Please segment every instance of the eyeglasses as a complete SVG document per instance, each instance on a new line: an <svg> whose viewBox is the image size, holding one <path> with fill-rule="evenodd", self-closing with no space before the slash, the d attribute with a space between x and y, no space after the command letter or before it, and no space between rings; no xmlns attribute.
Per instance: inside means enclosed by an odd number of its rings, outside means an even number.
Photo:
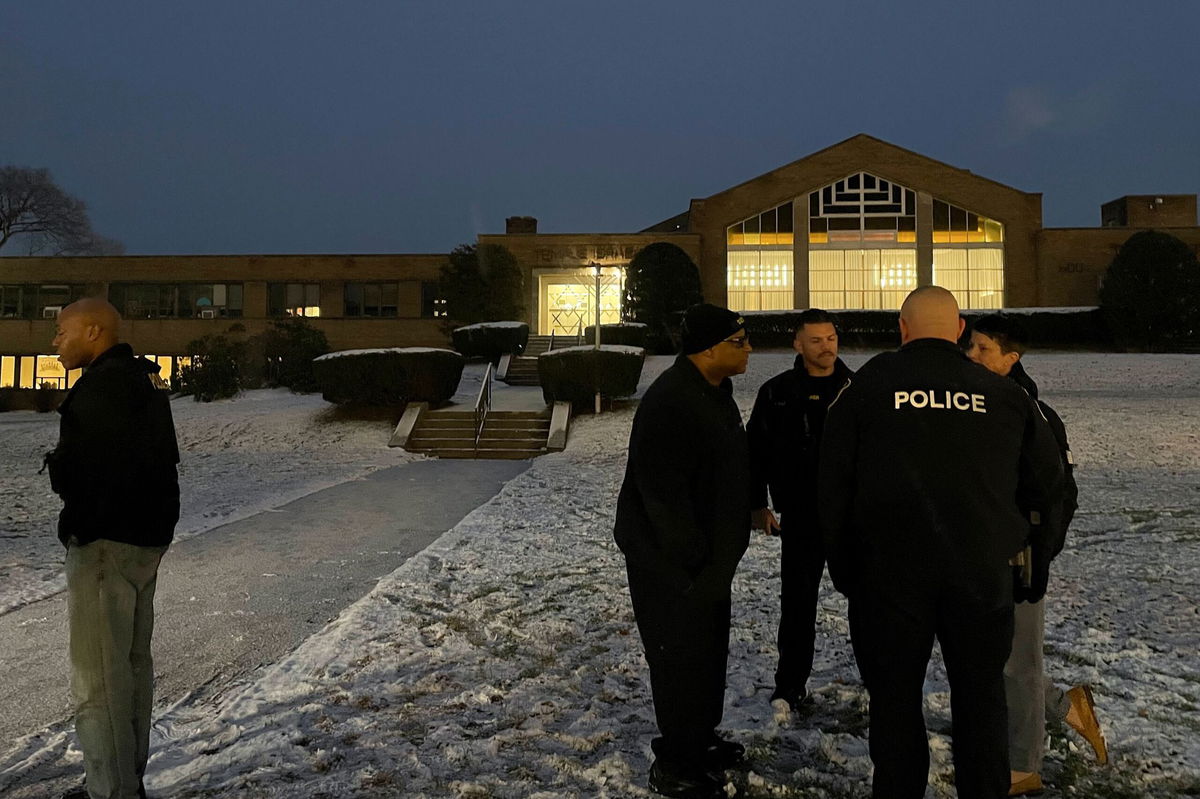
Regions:
<svg viewBox="0 0 1200 799"><path fill-rule="evenodd" d="M749 341L748 335L744 335L735 337L722 340L723 342L732 344L735 348L741 349L745 348Z"/></svg>

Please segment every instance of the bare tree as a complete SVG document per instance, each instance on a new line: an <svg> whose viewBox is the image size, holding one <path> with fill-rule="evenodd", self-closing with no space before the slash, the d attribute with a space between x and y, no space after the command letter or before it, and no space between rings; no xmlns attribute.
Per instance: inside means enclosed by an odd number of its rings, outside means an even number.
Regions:
<svg viewBox="0 0 1200 799"><path fill-rule="evenodd" d="M68 194L57 186L46 169L34 169L9 165L0 167L0 250L11 241L20 241L27 254L82 255L119 254L125 250L119 242L93 232L84 202Z"/></svg>

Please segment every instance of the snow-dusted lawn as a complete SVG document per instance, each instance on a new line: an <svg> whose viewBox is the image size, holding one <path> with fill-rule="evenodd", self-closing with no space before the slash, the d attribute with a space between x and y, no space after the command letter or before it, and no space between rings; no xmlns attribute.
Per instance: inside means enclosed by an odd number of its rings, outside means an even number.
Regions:
<svg viewBox="0 0 1200 799"><path fill-rule="evenodd" d="M642 797L654 727L645 666L611 529L632 408L575 420L566 452L544 457L422 554L411 560L294 653L215 706L181 706L161 711L147 782L152 795L176 797ZM1093 684L1114 763L1100 770L1072 736L1056 733L1047 770L1052 796L1188 796L1200 790L1200 516L1195 515L1200 477L1200 356L1034 354L1026 365L1067 424L1078 465L1081 508L1053 579L1047 614L1047 667L1059 682ZM828 588L822 593L814 709L789 726L773 720L767 702L774 665L778 541L756 536L737 576L725 728L759 761L754 773L737 784L739 797L866 796L865 699L849 651L844 601ZM950 796L948 696L943 671L935 662L926 685L934 761L929 796ZM213 484L257 480L303 441L317 441L313 432L275 442L290 426L272 424L236 474L213 470ZM758 385L790 364L790 356L756 353L736 395L747 415ZM373 462L350 463L354 446L331 441L330 466L308 477L373 468ZM217 459L221 449L200 431L187 440ZM267 425L231 411L224 430ZM324 461L326 455L307 443L297 461ZM670 359L648 359L647 379L665 367ZM363 446L358 457L393 458ZM350 427L348 437L380 435ZM0 455L9 475L12 447ZM241 406L253 418L254 399Z"/></svg>
<svg viewBox="0 0 1200 799"><path fill-rule="evenodd" d="M200 404L185 397L171 402L180 449L181 519L177 529L177 541L373 471L420 457L385 446L392 426L386 421L332 421L330 406L317 395L296 395L284 390L249 391L234 399ZM63 549L54 532L61 501L51 491L47 474L38 475L43 453L54 447L58 432L58 413L19 412L0 413L0 590L0 613L65 589Z"/></svg>

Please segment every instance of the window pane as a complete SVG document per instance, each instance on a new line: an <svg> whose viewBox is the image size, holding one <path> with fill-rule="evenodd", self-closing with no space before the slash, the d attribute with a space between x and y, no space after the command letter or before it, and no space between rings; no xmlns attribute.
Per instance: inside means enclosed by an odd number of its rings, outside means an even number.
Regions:
<svg viewBox="0 0 1200 799"><path fill-rule="evenodd" d="M380 315L380 310L382 295L380 284L364 284L363 289L363 309L364 315L376 317Z"/></svg>
<svg viewBox="0 0 1200 799"><path fill-rule="evenodd" d="M284 316L286 285L278 283L273 283L268 285L268 314L273 317Z"/></svg>
<svg viewBox="0 0 1200 799"><path fill-rule="evenodd" d="M380 316L394 317L398 315L398 283L386 283L381 286L381 307Z"/></svg>
<svg viewBox="0 0 1200 799"><path fill-rule="evenodd" d="M345 287L345 304L344 315L348 317L357 317L363 315L363 288L361 284L348 283Z"/></svg>

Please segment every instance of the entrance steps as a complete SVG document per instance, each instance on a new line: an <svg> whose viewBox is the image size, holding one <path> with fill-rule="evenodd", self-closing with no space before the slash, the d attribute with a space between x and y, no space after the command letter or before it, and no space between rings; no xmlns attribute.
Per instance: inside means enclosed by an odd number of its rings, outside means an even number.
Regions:
<svg viewBox="0 0 1200 799"><path fill-rule="evenodd" d="M407 450L441 458L501 459L526 459L561 449L561 446L550 448L548 441L551 432L552 409L548 407L540 411L516 410L489 410L479 440L475 440L475 413L470 410L430 410L424 407L415 409L417 416L404 440L398 444ZM402 419L393 443L407 420Z"/></svg>

